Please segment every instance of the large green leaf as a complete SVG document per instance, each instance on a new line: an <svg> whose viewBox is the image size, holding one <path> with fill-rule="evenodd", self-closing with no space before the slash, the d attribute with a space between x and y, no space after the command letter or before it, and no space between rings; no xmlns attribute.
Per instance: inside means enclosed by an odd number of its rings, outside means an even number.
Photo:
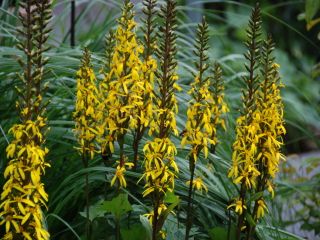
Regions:
<svg viewBox="0 0 320 240"><path fill-rule="evenodd" d="M100 211L107 213L112 213L115 217L116 219L120 219L121 216L130 211L132 211L132 207L129 201L128 200L128 195L124 193L120 193L120 194L111 200L102 202L99 207Z"/></svg>
<svg viewBox="0 0 320 240"><path fill-rule="evenodd" d="M308 22L310 22L316 14L320 6L320 1L318 0L306 0L305 2L305 6L306 12L305 10L306 20Z"/></svg>

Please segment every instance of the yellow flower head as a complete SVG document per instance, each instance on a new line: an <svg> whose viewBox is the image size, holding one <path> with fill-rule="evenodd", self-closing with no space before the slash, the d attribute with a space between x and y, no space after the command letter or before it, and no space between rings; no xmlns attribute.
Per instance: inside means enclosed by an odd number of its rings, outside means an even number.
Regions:
<svg viewBox="0 0 320 240"><path fill-rule="evenodd" d="M268 212L268 209L263 199L259 199L261 200L258 200L257 204L258 203L257 215L256 213L257 220L258 219L259 219L263 217L265 213L265 211Z"/></svg>
<svg viewBox="0 0 320 240"><path fill-rule="evenodd" d="M172 191L174 187L174 179L175 175L178 171L178 166L177 166L174 158L177 152L175 145L167 138L162 139L160 138L155 138L154 140L147 143L144 147L144 152L146 160L145 165L146 170L143 176L146 180L146 189L143 194L143 197L155 191L159 192L164 194L167 190Z"/></svg>
<svg viewBox="0 0 320 240"><path fill-rule="evenodd" d="M197 177L199 178L195 178L192 183L193 184L193 188L201 192L202 192L203 188L206 192L208 192L208 188L207 187L204 183L201 177ZM185 183L189 186L190 185L190 181L188 181Z"/></svg>
<svg viewBox="0 0 320 240"><path fill-rule="evenodd" d="M235 212L239 214L240 216L243 212L245 208L246 210L247 208L245 204L241 198L237 199L235 199L234 203L230 204L227 208L229 209L230 208L235 208Z"/></svg>
<svg viewBox="0 0 320 240"><path fill-rule="evenodd" d="M126 181L124 177L124 173L126 170L124 166L122 167L121 168L119 164L116 169L116 171L114 176L111 181L111 185L112 187L115 183L117 179L118 181L118 182L120 186L120 187L124 187L125 188L127 184L126 185Z"/></svg>

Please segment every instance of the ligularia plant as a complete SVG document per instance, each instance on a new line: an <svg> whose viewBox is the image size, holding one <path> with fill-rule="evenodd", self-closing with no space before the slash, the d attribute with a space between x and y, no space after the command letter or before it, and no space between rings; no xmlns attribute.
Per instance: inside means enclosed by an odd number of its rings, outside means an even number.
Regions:
<svg viewBox="0 0 320 240"><path fill-rule="evenodd" d="M22 81L23 88L17 88L20 98L16 105L19 110L19 115L21 122L14 125L9 132L13 134L13 139L6 149L8 159L10 160L4 172L4 176L6 180L1 197L0 211L1 220L0 224L5 226L5 234L2 239L13 240L19 239L36 240L49 240L49 234L45 226L43 213L41 208L45 207L48 200L48 196L44 189L44 185L41 180L45 172L45 168L50 165L44 160L49 150L44 146L45 140L46 125L45 108L42 99L42 95L45 91L46 87L43 83L44 67L48 61L42 54L48 49L45 45L50 31L47 26L51 18L51 0L44 0L42 1L31 1L21 2L21 7L25 13L21 12L19 17L24 29L19 31L25 39L18 44L18 48L23 51L26 56L26 61L21 60L20 63L24 71L19 77Z"/></svg>
<svg viewBox="0 0 320 240"><path fill-rule="evenodd" d="M91 161L97 151L96 146L96 141L101 131L99 130L101 126L102 112L98 108L100 105L98 90L96 84L96 79L93 68L91 64L91 56L87 48L85 48L79 71L77 73L77 88L75 110L73 114L75 125L74 131L79 145L77 148L80 154L84 168L88 168L90 159ZM89 199L89 174L87 171L85 182L86 207L87 227L86 231L88 240L90 235L89 230L89 208L90 204Z"/></svg>
<svg viewBox="0 0 320 240"><path fill-rule="evenodd" d="M144 41L145 49L143 55L143 60L141 68L142 75L141 78L141 83L143 87L138 94L142 97L143 104L136 107L137 124L134 128L133 139L134 162L134 166L137 167L139 157L138 152L139 148L139 144L144 134L146 129L151 121L153 117L153 110L154 88L154 81L155 73L157 69L157 63L153 56L154 53L157 47L156 42L156 37L154 31L155 14L156 0L146 0L142 2L144 6L143 11L145 17L143 30L144 34Z"/></svg>
<svg viewBox="0 0 320 240"><path fill-rule="evenodd" d="M235 211L238 215L237 239L241 239L241 230L246 235L246 239L250 239L256 223L264 215L267 210L266 204L264 200L264 191L267 190L273 195L274 193L272 179L274 179L277 171L279 162L282 157L280 149L283 144L281 135L285 134L285 129L283 123L283 105L281 100L280 91L281 85L278 72L278 66L274 61L274 57L272 56L273 44L270 38L264 42L262 47L261 74L259 75L257 71L260 58L259 52L260 48L260 30L261 26L260 13L260 9L258 5L253 10L249 25L247 46L249 50L245 56L249 63L247 69L249 72L249 77L244 78L247 88L243 93L244 107L242 114L237 121L237 133L236 140L233 146L234 151L232 157L233 163L229 173L229 177L233 177L234 183L240 184L240 194L228 208L234 207Z"/></svg>
<svg viewBox="0 0 320 240"><path fill-rule="evenodd" d="M145 156L145 171L143 175L145 182L145 189L143 196L150 196L152 201L153 211L148 216L153 228L152 239L154 240L164 238L165 234L162 229L168 211L163 199L167 192L173 192L175 175L178 171L178 167L175 161L175 156L177 152L176 148L170 137L171 134L178 134L175 117L178 110L177 101L175 97L175 91L179 88L176 82L178 79L176 72L177 63L175 59L176 51L176 47L175 43L176 39L175 31L176 25L175 21L176 11L176 1L168 0L165 5L161 7L161 18L164 19L164 23L160 28L158 37L161 41L157 52L160 68L157 73L156 82L156 92L154 100L155 110L155 114L150 124L149 133L153 135L153 139L145 144L143 149Z"/></svg>
<svg viewBox="0 0 320 240"><path fill-rule="evenodd" d="M209 67L208 61L209 59L206 52L209 49L208 44L209 38L208 29L208 25L204 17L202 21L198 26L194 53L197 55L198 60L195 64L197 72L194 76L194 80L191 85L191 89L189 92L192 98L187 111L187 117L186 128L183 133L183 137L181 143L182 146L189 144L192 146L189 154L189 160L190 180L186 183L189 185L187 213L186 232L185 239L189 239L189 234L192 224L192 198L195 189L202 191L202 189L208 190L207 189L200 176L196 177L195 174L197 160L200 153L204 152L204 158L208 158L209 149L217 144L216 130L218 125L220 124L224 127L224 121L221 117L221 114L226 112L227 108L223 100L223 83L221 75L221 69L216 63L214 70L214 77L209 76L207 72ZM212 77L214 83L211 90L211 81Z"/></svg>
<svg viewBox="0 0 320 240"><path fill-rule="evenodd" d="M128 0L126 0L122 9L122 14L118 21L118 27L114 35L114 46L113 46L109 72L105 73L105 78L101 85L101 90L104 97L104 113L106 114L105 125L106 132L105 143L101 145L103 149L108 148L107 152L114 153L114 143L118 142L120 150L120 156L114 177L111 181L111 186L117 182L119 187L126 187L127 184L124 175L126 169L133 166L133 162L128 162L124 150L124 142L125 136L130 129L136 129L139 124L145 125L146 119L141 117L137 112L145 105L141 93L150 92L151 87L144 84L145 80L142 67L144 63L140 60L140 56L143 52L143 46L138 41L135 34L136 22L134 21L133 4Z"/></svg>

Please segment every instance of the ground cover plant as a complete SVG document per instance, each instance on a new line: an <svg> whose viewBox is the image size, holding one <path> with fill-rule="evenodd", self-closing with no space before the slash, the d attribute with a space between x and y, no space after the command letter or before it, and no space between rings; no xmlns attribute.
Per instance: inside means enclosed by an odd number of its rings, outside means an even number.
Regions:
<svg viewBox="0 0 320 240"><path fill-rule="evenodd" d="M262 3L255 2L248 6L240 40L231 40L242 50L223 57L216 56L223 46L214 38L212 32L215 27L213 19L221 17L213 11L202 12L200 20L189 27L183 4L174 0L110 1L99 3L109 9L100 25L90 25L87 36L75 35L74 26L95 2L80 2L88 7L76 19L74 13L75 2L71 1L71 26L60 44L53 36L59 19L52 11L68 2L27 0L23 1L3 1L1 8L0 84L2 93L0 110L2 190L0 206L0 239L153 239L304 239L287 231L284 216L284 198L297 194L302 200L298 205L300 209L317 209L316 197L308 191L319 183L318 160L307 160L309 174L314 170L311 179L305 178L295 183L288 182L286 173L297 173L290 165L290 147L295 149L297 131L316 147L320 144L315 135L318 128L319 108L305 100L320 99L314 95L302 100L294 85L282 74L290 72L290 62L282 63L283 57L277 50L278 37L262 25L268 15ZM302 228L314 231L317 238L318 211L310 210L309 215L301 219ZM308 30L317 11L310 13L310 5L319 8L313 1L307 1L305 14ZM300 126L299 112L305 114L306 129ZM319 84L312 83L315 91L319 90ZM63 42L70 37L71 47Z"/></svg>

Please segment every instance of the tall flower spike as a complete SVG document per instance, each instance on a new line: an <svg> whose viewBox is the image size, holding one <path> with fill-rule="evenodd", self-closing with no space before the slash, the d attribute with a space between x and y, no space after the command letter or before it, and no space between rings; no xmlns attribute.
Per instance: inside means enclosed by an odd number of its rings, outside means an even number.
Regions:
<svg viewBox="0 0 320 240"><path fill-rule="evenodd" d="M98 95L98 91L96 85L96 79L93 68L91 62L91 55L88 49L86 47L83 52L80 69L77 73L77 88L75 110L73 116L75 123L75 128L74 132L78 140L79 147L77 148L83 158L83 163L85 167L87 167L89 159L93 159L96 151L95 144L96 139L98 135L98 127L97 123L101 120L102 117L100 112L96 112L99 101L97 97Z"/></svg>
<svg viewBox="0 0 320 240"><path fill-rule="evenodd" d="M240 195L237 199L237 204L239 216L237 230L237 239L240 239L240 233L244 226L245 216L247 211L245 208L247 191L256 187L256 179L260 174L255 165L255 156L257 152L257 147L258 142L257 133L259 129L258 116L253 114L256 108L256 92L259 85L259 81L257 71L259 60L261 21L259 4L257 4L253 10L249 23L249 27L247 31L248 40L246 41L246 45L249 51L244 55L249 63L245 65L249 75L243 78L246 87L243 91L243 109L241 112L241 116L237 119L236 134L236 139L233 145L232 166L229 172L228 176L232 178L236 184L240 184ZM243 204L238 204L240 200Z"/></svg>
<svg viewBox="0 0 320 240"><path fill-rule="evenodd" d="M191 99L187 112L187 119L186 126L181 143L182 146L191 144L191 149L189 155L189 161L190 179L187 183L189 186L187 212L186 231L185 240L189 239L189 234L192 224L192 204L193 200L192 197L196 186L195 173L197 159L201 151L204 153L204 157L207 158L210 144L215 144L211 138L213 131L211 123L212 115L212 110L214 107L214 99L211 91L210 90L210 77L206 74L209 66L207 53L209 37L208 30L208 24L203 16L202 23L198 24L196 40L194 47L195 48L194 53L197 58L195 65L197 71L194 75L194 80L191 85L191 89L189 92Z"/></svg>
<svg viewBox="0 0 320 240"><path fill-rule="evenodd" d="M154 23L156 14L155 9L157 1L155 0L144 0L143 3L144 7L143 12L145 16L144 19L144 25L143 29L144 35L144 42L145 48L143 56L143 60L141 68L142 74L141 82L143 86L139 94L142 98L143 104L136 109L136 114L138 118L136 126L135 126L133 135L134 137L133 143L134 157L133 161L134 167L138 167L137 166L139 155L138 151L140 142L143 136L145 131L151 120L153 116L153 103L154 93L153 95L154 87L154 78L155 72L157 68L157 61L152 57L157 47L156 44L156 40L154 31L155 27Z"/></svg>
<svg viewBox="0 0 320 240"><path fill-rule="evenodd" d="M259 141L255 165L260 174L257 178L257 186L255 190L256 193L263 193L267 190L270 192L272 197L274 196L273 181L277 172L280 159L283 157L279 150L283 144L282 135L286 132L283 119L283 106L280 94L280 89L282 86L278 72L278 66L274 61L272 54L274 47L271 37L270 37L263 43L262 54L262 67L261 74L263 78L259 91L257 91L257 108L254 114L259 116L260 123L258 135ZM255 200L252 212L250 213L255 221L257 221L262 218L267 210L267 207L264 200L264 194ZM254 230L254 226L249 225L247 230L249 239Z"/></svg>
<svg viewBox="0 0 320 240"><path fill-rule="evenodd" d="M105 67L104 72L107 73L111 70L112 59L114 44L115 46L115 39L114 32L111 28L110 30L106 36L105 39L105 44L106 48L105 53Z"/></svg>
<svg viewBox="0 0 320 240"><path fill-rule="evenodd" d="M120 157L115 175L110 184L113 185L117 182L119 187L126 187L126 182L124 176L127 167L132 167L132 163L126 163L127 158L124 151L124 140L127 132L136 128L139 118L136 110L144 104L141 94L144 90L142 68L142 62L139 57L143 52L143 47L138 43L135 32L136 23L134 19L133 4L128 0L126 0L122 9L122 14L118 21L119 25L114 35L115 40L113 50L110 71L105 74L105 79L102 81L100 89L104 98L104 104L105 121L104 126L106 130L104 142L102 144L102 149L109 155L114 152L114 142L117 141L120 148Z"/></svg>
<svg viewBox="0 0 320 240"><path fill-rule="evenodd" d="M219 63L215 62L213 68L213 81L211 85L211 90L213 93L213 98L214 102L212 110L211 127L212 125L212 134L211 138L213 142L211 145L210 150L211 153L215 153L215 149L218 142L219 142L217 136L217 130L218 126L222 126L222 129L226 130L226 128L225 119L221 116L229 111L227 104L224 100L224 82L222 76L222 71L221 67Z"/></svg>
<svg viewBox="0 0 320 240"><path fill-rule="evenodd" d="M207 189L200 177L195 178L195 173L196 163L200 152L204 152L204 157L207 158L210 146L215 146L217 142L216 131L217 126L223 121L221 118L221 113L228 111L223 100L223 84L221 75L221 69L216 69L220 75L215 74L213 88L211 90L211 78L207 71L209 67L207 54L209 37L208 25L204 17L203 18L202 23L198 24L196 39L194 47L195 48L194 53L197 58L195 65L197 71L194 75L194 81L191 85L191 89L189 92L191 99L187 112L187 117L186 128L183 133L183 137L181 143L183 147L186 144L191 144L191 149L189 155L190 180L187 182L189 186L187 214L186 233L185 239L189 239L189 234L192 223L192 197L195 189L202 190L202 188Z"/></svg>
<svg viewBox="0 0 320 240"><path fill-rule="evenodd" d="M100 146L101 156L103 160L105 165L108 166L110 158L112 157L113 145L113 141L111 136L106 134L109 132L106 129L107 123L103 120L108 118L108 110L105 104L105 100L107 98L110 87L109 85L111 80L110 72L112 67L112 61L115 44L115 33L111 28L105 38L105 47L104 66L102 70L104 77L103 81L100 82L98 89L98 93L99 99L104 99L100 103L97 109L102 118L99 122L99 134L97 140Z"/></svg>
<svg viewBox="0 0 320 240"><path fill-rule="evenodd" d="M97 109L100 104L98 97L98 91L96 85L96 78L91 63L91 56L89 51L86 47L83 52L80 69L77 73L77 88L75 110L73 114L75 125L74 131L78 141L79 146L77 148L81 156L83 167L88 168L90 159L91 161L97 151L95 146L99 133L99 127L98 123L102 120L102 113ZM86 228L87 239L90 239L89 212L89 208L90 204L89 199L89 173L86 173L85 180L86 208L87 223Z"/></svg>
<svg viewBox="0 0 320 240"><path fill-rule="evenodd" d="M45 161L45 157L48 153L48 149L44 147L46 126L45 109L41 95L46 91L46 85L43 84L44 68L48 60L43 57L43 53L48 49L45 45L50 31L48 28L48 23L51 18L51 0L44 0L42 1L29 1L21 2L21 7L23 11L19 12L19 18L23 26L23 30L18 30L24 39L17 46L26 56L26 61L20 60L19 62L23 70L23 74L19 75L23 85L22 89L17 88L20 97L17 106L20 111L20 115L21 123L15 125L9 130L13 135L13 140L8 146L6 150L9 163L4 172L5 182L1 196L0 213L1 220L0 224L5 226L5 232L4 239L12 239L45 240L49 239L49 234L45 227L43 213L41 207L45 207L48 200L48 196L44 189L44 184L40 181L45 172L45 168L49 166Z"/></svg>
<svg viewBox="0 0 320 240"><path fill-rule="evenodd" d="M160 68L156 75L156 90L154 103L155 105L155 115L150 124L150 128L149 133L154 135L154 139L146 143L143 150L145 155L145 172L143 176L146 182L143 196L151 195L153 207L153 211L149 214L153 230L152 239L154 240L162 238L164 234L162 227L167 216L166 211L159 211L159 209L166 208L164 202L164 197L167 192L172 192L174 188L174 182L175 174L179 171L175 161L175 156L177 152L176 148L170 138L171 133L178 134L175 117L178 110L177 101L175 97L175 91L179 88L176 82L178 79L176 72L177 63L175 59L176 51L176 36L175 32L176 24L176 1L168 0L165 5L161 7L160 19L164 21L160 28L158 37L161 41L157 52Z"/></svg>

